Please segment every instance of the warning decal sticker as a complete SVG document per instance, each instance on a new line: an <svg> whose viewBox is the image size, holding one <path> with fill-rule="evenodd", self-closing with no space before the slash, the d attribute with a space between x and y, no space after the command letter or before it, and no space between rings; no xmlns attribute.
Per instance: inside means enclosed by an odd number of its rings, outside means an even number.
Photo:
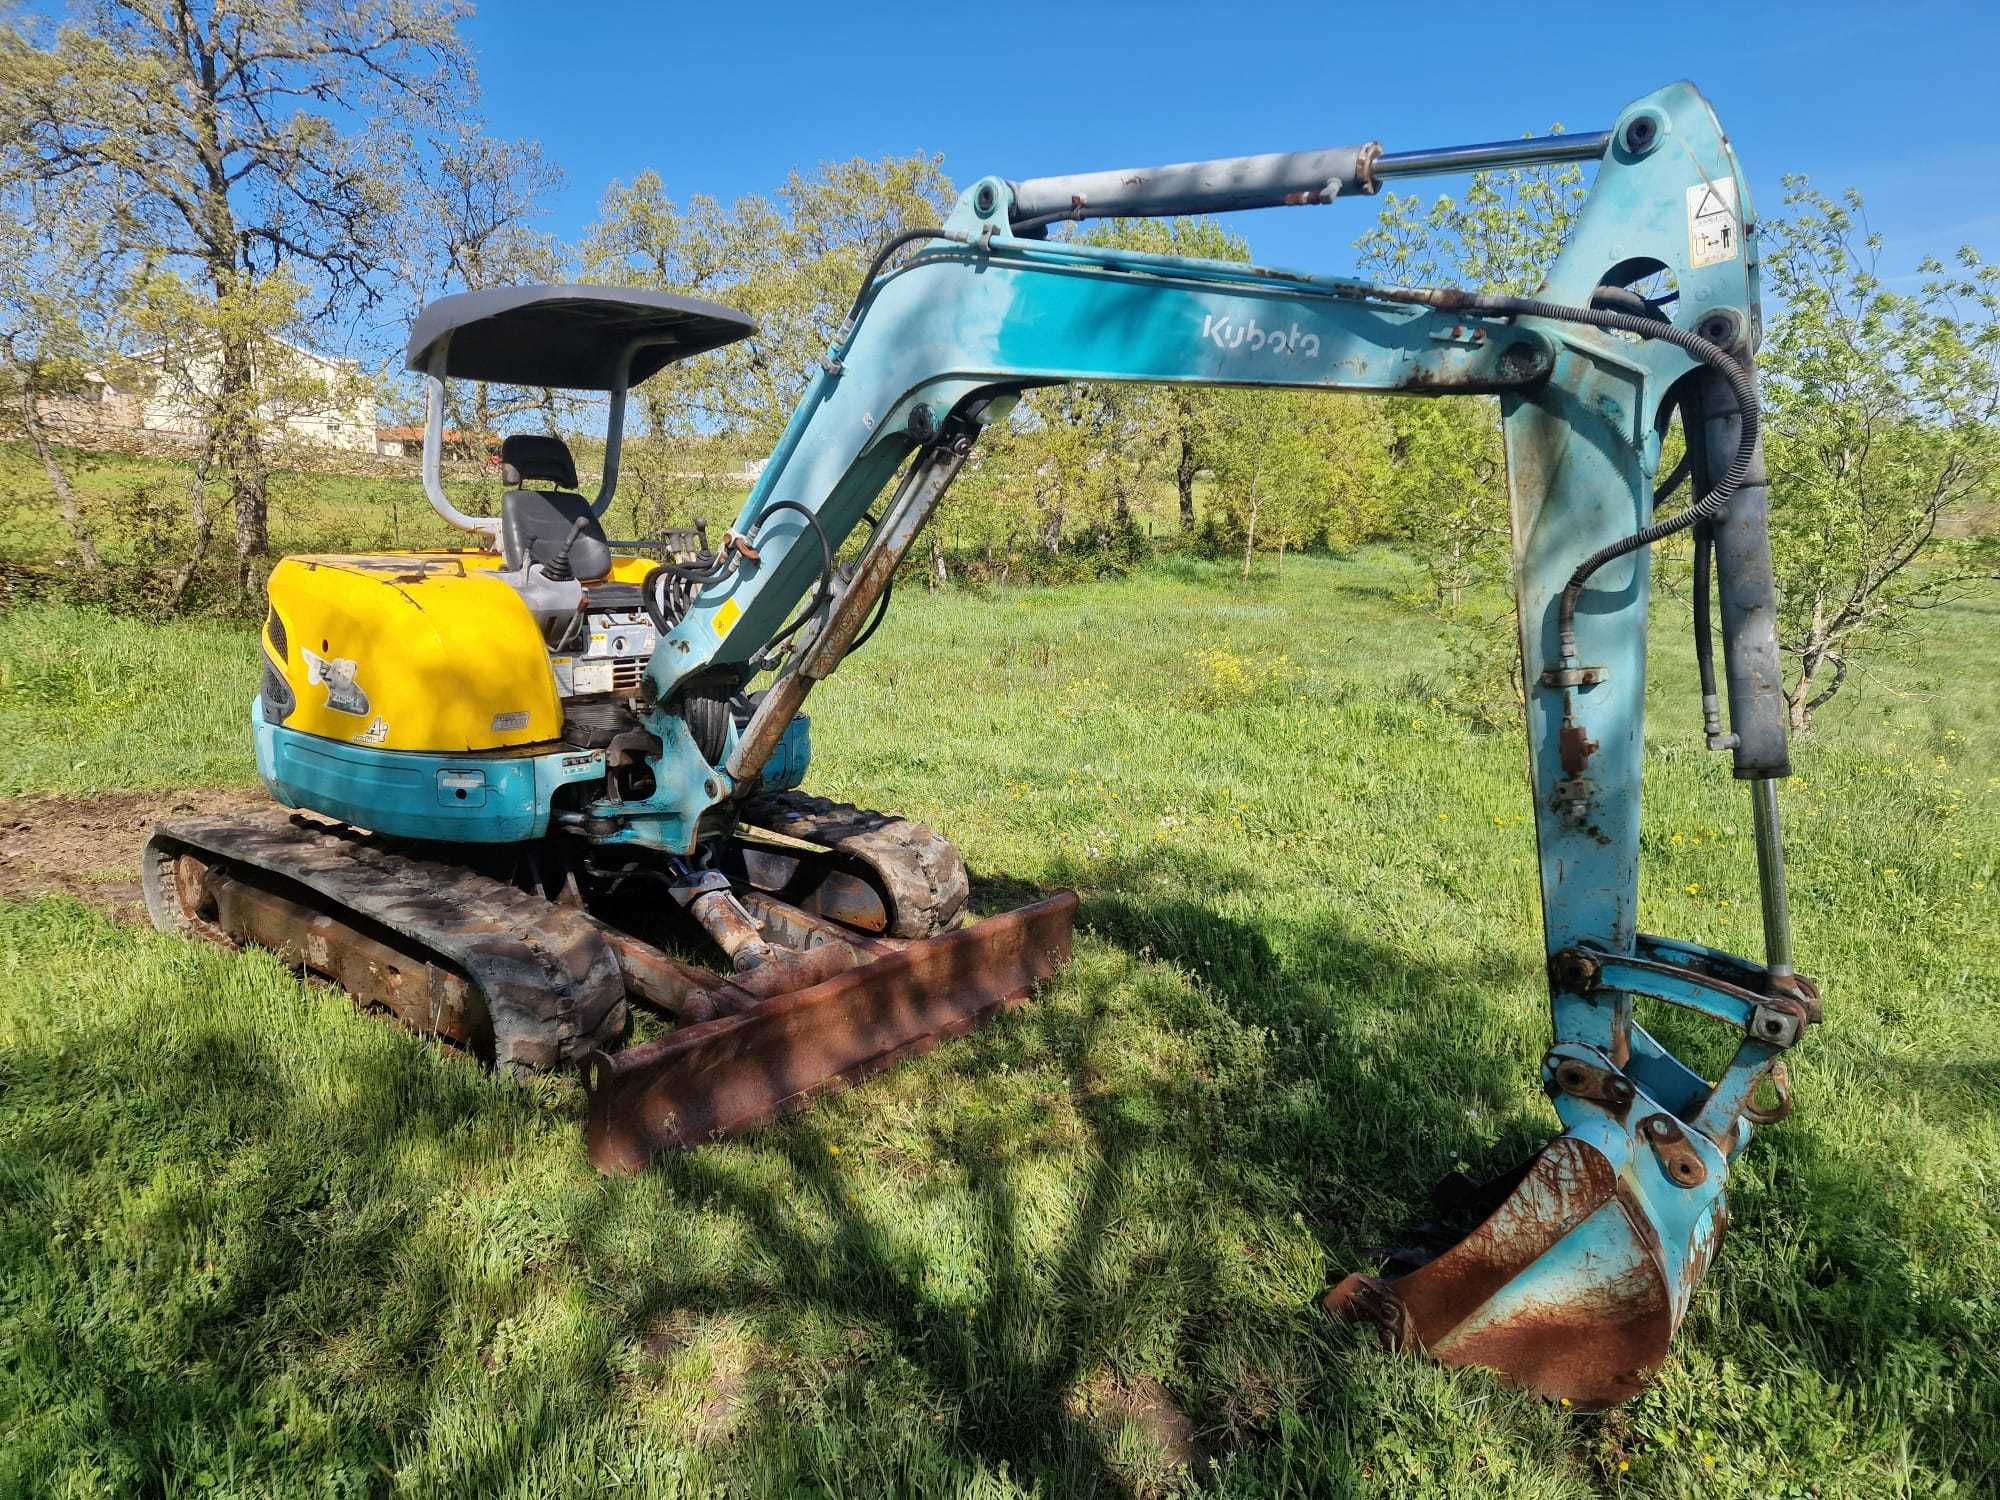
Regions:
<svg viewBox="0 0 2000 1500"><path fill-rule="evenodd" d="M1696 268L1737 259L1740 248L1741 225L1736 206L1736 191L1734 178L1724 177L1713 181L1696 184L1687 189L1690 267Z"/></svg>

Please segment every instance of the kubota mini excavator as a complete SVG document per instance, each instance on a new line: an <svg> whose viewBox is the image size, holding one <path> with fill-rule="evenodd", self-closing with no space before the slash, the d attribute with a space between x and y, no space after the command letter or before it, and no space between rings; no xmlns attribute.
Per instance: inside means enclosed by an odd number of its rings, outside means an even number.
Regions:
<svg viewBox="0 0 2000 1500"><path fill-rule="evenodd" d="M1685 82L1633 102L1606 131L1391 153L1375 145L1031 180L979 179L940 227L903 233L883 248L734 525L711 551L690 537L664 556L606 538L628 390L668 365L751 334L741 314L688 298L582 285L469 292L425 307L407 349L429 390L423 484L439 513L480 540L476 550L289 557L272 573L253 728L259 774L288 814L163 824L145 849L146 893L160 927L269 948L506 1069L583 1069L591 1160L610 1171L757 1124L1017 1002L1068 957L1074 894L962 926L967 874L955 849L924 825L807 796L807 697L879 623L894 572L980 437L1027 389L1077 379L1498 396L1504 426L1554 1038L1541 1066L1563 1133L1498 1191L1467 1238L1400 1276L1350 1276L1326 1300L1408 1346L1591 1407L1632 1395L1657 1367L1722 1236L1729 1162L1790 1105L1782 1058L1820 1014L1814 986L1793 973L1775 790L1788 767L1752 356L1759 336L1758 247L1743 173L1707 102ZM1386 286L1052 240L1050 225L1093 217L1195 214L1333 201L1407 176L1555 162L1594 163L1590 196L1538 296ZM1750 788L1766 934L1762 964L1639 930L1639 807L1650 544L1691 530L1705 735ZM560 439L507 437L499 517L461 514L439 482L444 381L450 377L609 393L602 484L587 500ZM1635 996L1690 1009L1740 1038L1715 1081L1693 1073L1633 1018ZM728 958L728 976L676 960L656 944L668 916L700 928ZM675 1029L620 1051L631 1000L666 1011ZM1688 456L1657 485L1663 439L1678 414ZM1719 607L1729 726L1718 695L1710 609ZM865 519L870 529L851 569L836 556ZM1654 507L1686 478L1692 497L1663 518Z"/></svg>

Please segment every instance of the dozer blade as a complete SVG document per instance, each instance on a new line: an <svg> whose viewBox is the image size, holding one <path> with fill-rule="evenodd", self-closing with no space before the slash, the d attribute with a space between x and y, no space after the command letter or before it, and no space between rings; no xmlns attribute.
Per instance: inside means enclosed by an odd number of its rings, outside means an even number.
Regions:
<svg viewBox="0 0 2000 1500"><path fill-rule="evenodd" d="M1589 1121L1552 1142L1531 1162L1513 1190L1469 1236L1412 1272L1395 1278L1352 1274L1326 1295L1324 1306L1337 1316L1374 1322L1393 1348L1423 1351L1447 1365L1484 1367L1513 1385L1590 1410L1607 1408L1640 1392L1664 1358L1694 1289L1718 1250L1727 1218L1723 1187L1727 1158L1713 1143L1666 1112L1635 1106L1624 1121Z"/></svg>
<svg viewBox="0 0 2000 1500"><path fill-rule="evenodd" d="M589 1100L587 1135L590 1160L604 1172L637 1172L661 1151L694 1146L745 1131L958 1035L1019 1001L1069 960L1077 896L1064 891L1046 900L935 938L911 942L900 950L801 990L774 996L735 1014L696 1024L622 1053L595 1052L584 1065Z"/></svg>

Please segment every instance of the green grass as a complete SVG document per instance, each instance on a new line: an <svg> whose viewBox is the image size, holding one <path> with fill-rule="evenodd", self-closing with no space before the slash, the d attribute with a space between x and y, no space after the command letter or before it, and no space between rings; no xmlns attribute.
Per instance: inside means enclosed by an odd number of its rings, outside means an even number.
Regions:
<svg viewBox="0 0 2000 1500"><path fill-rule="evenodd" d="M1999 619L1954 610L1927 662L1860 680L1801 748L1788 806L1801 965L1824 982L1830 1015L1794 1058L1798 1113L1759 1136L1731 1179L1732 1230L1655 1389L1618 1412L1591 1419L1378 1348L1315 1311L1315 1295L1421 1212L1426 1185L1455 1166L1504 1167L1545 1140L1554 1118L1534 1086L1547 1026L1519 737L1472 733L1432 701L1446 658L1427 626L1393 602L1401 566L1377 553L1237 585L1226 568L1168 562L1120 585L904 599L883 635L815 700L816 790L928 818L962 846L989 908L1063 882L1085 895L1077 963L1031 1007L787 1124L614 1183L584 1164L572 1085L507 1086L371 1020L265 954L232 955L125 929L59 899L0 912L0 1494L1082 1494L1163 1489L1171 1476L1117 1395L1157 1380L1220 1456L1204 1486L1228 1495L1977 1496L2000 1486L2000 1048L1993 1026ZM0 791L250 784L251 631L34 607L0 619ZM1681 635L1664 607L1657 639L1643 893L1647 928L1756 953L1755 879L1742 790L1702 751Z"/></svg>

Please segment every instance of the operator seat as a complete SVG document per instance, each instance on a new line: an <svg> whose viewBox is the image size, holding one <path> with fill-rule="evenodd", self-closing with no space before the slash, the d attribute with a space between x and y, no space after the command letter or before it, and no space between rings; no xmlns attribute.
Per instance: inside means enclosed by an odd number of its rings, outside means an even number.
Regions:
<svg viewBox="0 0 2000 1500"><path fill-rule="evenodd" d="M499 454L503 481L509 487L501 506L501 541L505 567L516 572L532 561L557 576L565 573L586 584L604 579L611 572L612 552L604 531L583 496L574 492L577 482L574 459L564 441L551 435L513 434L503 440ZM555 490L532 490L522 487L530 480L554 483ZM585 523L572 544L570 537L579 520Z"/></svg>

